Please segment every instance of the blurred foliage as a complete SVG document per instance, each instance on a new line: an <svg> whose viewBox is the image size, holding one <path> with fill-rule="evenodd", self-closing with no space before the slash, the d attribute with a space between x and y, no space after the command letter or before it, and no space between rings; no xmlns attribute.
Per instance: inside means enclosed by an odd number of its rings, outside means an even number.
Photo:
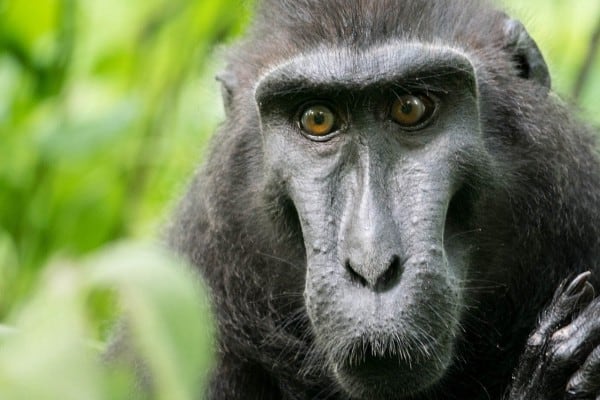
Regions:
<svg viewBox="0 0 600 400"><path fill-rule="evenodd" d="M143 359L148 360L148 367L153 380L155 398L167 400L188 400L194 398L210 368L211 357L212 325L208 317L209 300L201 295L198 277L192 276L192 269L177 264L154 247L128 244L109 248L77 265L61 262L51 264L42 274L38 288L30 300L6 321L11 325L0 325L0 398L15 400L45 399L56 400L132 399L135 383L135 376L125 363L108 364L102 363L100 354L104 348L94 326L100 323L98 314L89 311L92 302L99 297L108 297L121 306L128 323L132 345Z"/></svg>
<svg viewBox="0 0 600 400"><path fill-rule="evenodd" d="M129 316L132 339L155 377L156 398L188 400L210 362L211 321L206 303L192 284L199 281L158 254L132 246L118 250L106 250L89 261L84 254L125 238L155 238L167 205L177 194L199 158L203 146L222 114L219 91L213 77L218 66L215 45L237 35L245 24L250 6L238 0L200 1L176 0L0 0L0 281L0 383L1 399L131 399L132 373L116 373L99 362L102 344L122 307Z"/></svg>
<svg viewBox="0 0 600 400"><path fill-rule="evenodd" d="M76 256L123 237L152 236L168 201L176 196L183 177L189 176L203 145L221 115L220 95L213 78L215 67L213 45L239 32L246 18L239 0L216 1L130 0L79 1L75 0L37 0L34 8L28 0L0 1L0 147L2 163L0 177L0 261L9 264L0 280L0 315L4 314L12 300L26 293L39 268L49 256L57 254Z"/></svg>
<svg viewBox="0 0 600 400"><path fill-rule="evenodd" d="M205 367L211 358L206 355L210 320L199 308L205 303L188 283L194 280L179 268L162 268L170 263L164 257L134 246L103 251L90 259L86 254L125 238L144 239L156 237L164 216L199 160L206 141L222 117L219 89L213 78L222 61L216 44L232 40L243 30L251 10L252 0L0 0L0 319L6 322L0 326L0 397L12 399L65 399L126 398L131 376L111 374L95 360L120 304L134 316L131 327L142 353L154 362L149 367L157 374L158 398L186 399L196 378L194 372ZM504 0L511 14L520 16L546 55L557 90L568 100L580 70L600 11L599 0L533 0L525 3L514 0ZM597 56L579 103L585 116L599 124L600 120L600 61Z"/></svg>

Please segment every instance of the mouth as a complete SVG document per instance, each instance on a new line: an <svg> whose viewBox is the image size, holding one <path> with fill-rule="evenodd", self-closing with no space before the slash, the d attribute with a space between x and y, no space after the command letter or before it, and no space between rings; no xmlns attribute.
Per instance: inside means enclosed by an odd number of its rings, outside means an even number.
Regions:
<svg viewBox="0 0 600 400"><path fill-rule="evenodd" d="M400 336L392 336L386 334L387 338L370 339L362 338L353 342L346 347L344 356L338 352L340 362L332 363L335 378L342 388L353 399L403 399L425 390L440 380L447 368L450 358L445 356L451 353L451 345L446 338L440 338L436 341L428 343L426 339L414 337L408 341L407 336L400 342Z"/></svg>
<svg viewBox="0 0 600 400"><path fill-rule="evenodd" d="M337 376L343 379L351 378L351 380L359 382L366 382L371 380L378 381L384 380L389 375L397 375L389 373L393 371L401 371L407 368L410 369L410 360L406 360L393 351L389 350L377 355L373 350L371 346L367 345L363 352L350 354L348 358L338 365L335 372Z"/></svg>

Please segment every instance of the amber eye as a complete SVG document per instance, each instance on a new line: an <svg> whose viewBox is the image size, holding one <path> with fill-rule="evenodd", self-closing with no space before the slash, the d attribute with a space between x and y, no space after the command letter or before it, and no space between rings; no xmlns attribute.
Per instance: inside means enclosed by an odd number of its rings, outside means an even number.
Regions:
<svg viewBox="0 0 600 400"><path fill-rule="evenodd" d="M307 134L315 136L324 136L332 132L336 125L336 117L329 107L322 105L312 105L305 110L302 114L300 120L301 127Z"/></svg>
<svg viewBox="0 0 600 400"><path fill-rule="evenodd" d="M416 128L430 118L434 110L434 104L432 100L424 96L418 96L406 94L399 97L393 103L391 110L391 118L400 125L407 128Z"/></svg>

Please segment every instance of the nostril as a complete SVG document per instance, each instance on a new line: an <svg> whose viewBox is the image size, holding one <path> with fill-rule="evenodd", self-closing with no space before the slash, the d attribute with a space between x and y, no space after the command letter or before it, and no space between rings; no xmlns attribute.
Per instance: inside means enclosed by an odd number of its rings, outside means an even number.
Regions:
<svg viewBox="0 0 600 400"><path fill-rule="evenodd" d="M377 291L384 291L394 286L398 281L400 277L401 273L401 262L398 256L394 255L391 260L388 267L384 272L377 280L374 289Z"/></svg>
<svg viewBox="0 0 600 400"><path fill-rule="evenodd" d="M364 277L354 270L349 260L346 260L345 264L345 268L349 275L351 280L355 283L359 284L361 286L368 286L368 282L367 281Z"/></svg>
<svg viewBox="0 0 600 400"><path fill-rule="evenodd" d="M375 273L369 274L364 270L362 274L360 269L353 266L349 259L344 264L349 276L351 281L358 285L365 287L371 287L374 291L381 292L388 290L396 284L400 279L402 267L402 262L398 256L394 255L390 260L386 267L378 269L381 271L379 274ZM372 269L376 271L377 269Z"/></svg>

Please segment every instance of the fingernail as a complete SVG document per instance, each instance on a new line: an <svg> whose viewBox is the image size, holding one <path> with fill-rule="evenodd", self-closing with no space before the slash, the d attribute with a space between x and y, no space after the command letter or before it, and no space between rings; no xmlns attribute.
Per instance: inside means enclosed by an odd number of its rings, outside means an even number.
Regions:
<svg viewBox="0 0 600 400"><path fill-rule="evenodd" d="M565 293L566 295L571 296L575 295L583 289L588 281L591 275L591 271L587 271L578 275L569 285Z"/></svg>

